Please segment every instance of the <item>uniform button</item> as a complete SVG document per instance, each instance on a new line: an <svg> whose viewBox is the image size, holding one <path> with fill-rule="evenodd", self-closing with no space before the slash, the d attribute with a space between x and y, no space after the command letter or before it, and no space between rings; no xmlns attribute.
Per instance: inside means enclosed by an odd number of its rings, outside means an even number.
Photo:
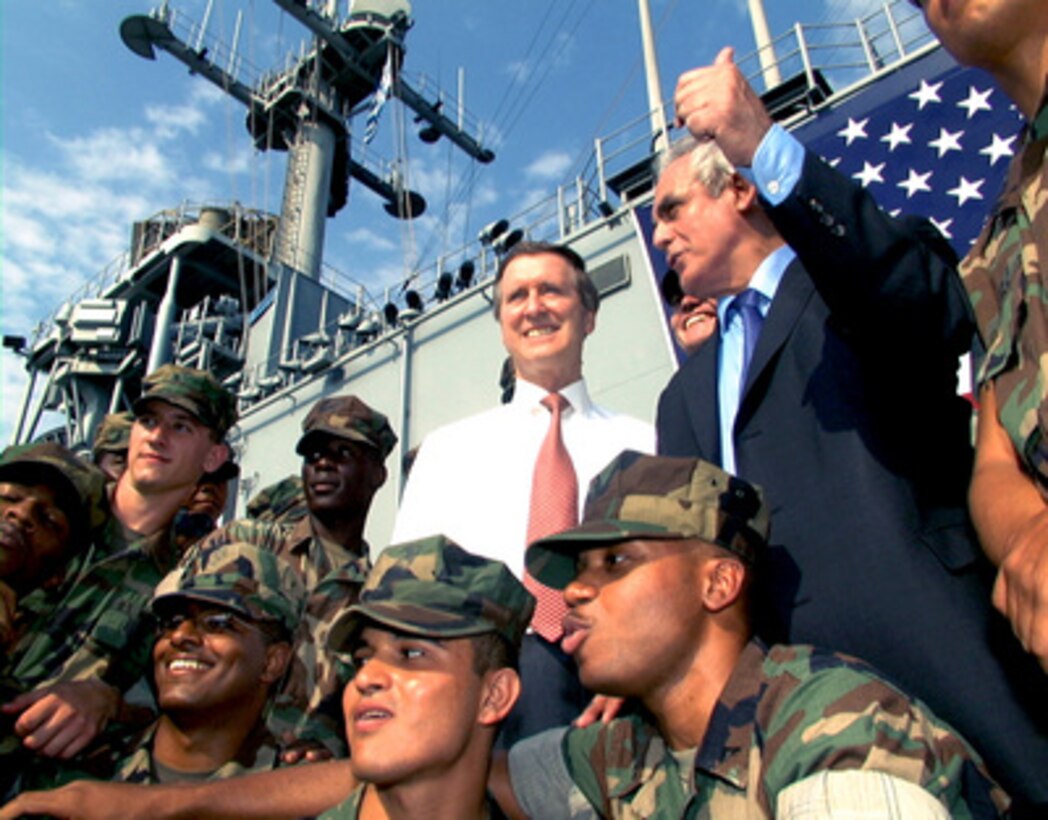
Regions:
<svg viewBox="0 0 1048 820"><path fill-rule="evenodd" d="M768 191L773 195L777 195L780 190L780 184L778 180L771 180L768 184Z"/></svg>

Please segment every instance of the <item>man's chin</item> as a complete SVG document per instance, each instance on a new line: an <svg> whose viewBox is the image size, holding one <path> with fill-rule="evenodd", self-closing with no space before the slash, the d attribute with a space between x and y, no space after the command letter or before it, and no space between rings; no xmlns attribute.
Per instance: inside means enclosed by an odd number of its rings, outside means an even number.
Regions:
<svg viewBox="0 0 1048 820"><path fill-rule="evenodd" d="M28 553L28 548L23 539L6 527L0 526L0 580L8 577L22 568Z"/></svg>

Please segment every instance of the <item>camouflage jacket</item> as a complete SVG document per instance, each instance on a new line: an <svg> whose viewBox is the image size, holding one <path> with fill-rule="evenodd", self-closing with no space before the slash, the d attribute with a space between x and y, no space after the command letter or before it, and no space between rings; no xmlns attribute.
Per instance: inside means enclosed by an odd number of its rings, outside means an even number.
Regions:
<svg viewBox="0 0 1048 820"><path fill-rule="evenodd" d="M959 269L971 300L986 353L975 375L979 386L993 381L999 410L999 418L1027 469L1037 478L1042 494L1048 496L1048 383L1041 358L1048 349L1048 276L1044 261L1048 253L1048 99L1024 136L1023 147L1011 163L1005 186L980 236Z"/></svg>
<svg viewBox="0 0 1048 820"><path fill-rule="evenodd" d="M267 726L284 747L298 742L320 743L338 757L347 756L341 707L342 690L353 674L347 660L327 650L326 637L336 617L355 601L370 569L367 545L361 556L338 545L322 544L315 535L308 517L292 523L280 524L248 520L232 521L199 543L202 550L221 543L248 542L272 551L293 565L300 574L307 589L306 609L295 641L295 656L267 714Z"/></svg>
<svg viewBox="0 0 1048 820"><path fill-rule="evenodd" d="M155 586L176 563L172 533L168 529L149 537L127 541L120 522L112 516L84 557L82 569L75 579L63 586L61 599L34 600L34 619L5 659L0 677L0 695L5 701L17 694L60 681L100 678L124 692L144 675L150 665L153 638L152 619L146 614ZM0 736L0 770L26 770L32 757L12 730L13 721L5 721Z"/></svg>
<svg viewBox="0 0 1048 820"><path fill-rule="evenodd" d="M279 764L278 750L274 737L261 725L256 732L246 739L235 758L227 762L209 775L208 780L220 780L255 772L276 768ZM116 762L112 781L142 784L159 784L152 754L153 742L159 720L124 748L131 749L130 753Z"/></svg>
<svg viewBox="0 0 1048 820"><path fill-rule="evenodd" d="M152 629L148 617L144 617L155 586L176 563L177 556L170 530L128 541L118 520L112 516L83 560L83 570L64 590L64 596L52 606L38 607L35 620L9 655L5 664L4 679L17 681L22 692L58 680L78 680L99 677L122 690L136 682L147 669L152 645Z"/></svg>
<svg viewBox="0 0 1048 820"><path fill-rule="evenodd" d="M990 778L973 749L924 707L878 677L862 662L840 655L824 653L807 646L776 646L768 650L753 641L744 651L715 708L702 745L696 752L690 790L686 790L676 761L651 723L636 715L564 734L562 749L571 778L602 816L621 818L664 818L773 817L779 792L818 771L871 768L918 784L945 805L954 818L997 816L1009 800Z"/></svg>

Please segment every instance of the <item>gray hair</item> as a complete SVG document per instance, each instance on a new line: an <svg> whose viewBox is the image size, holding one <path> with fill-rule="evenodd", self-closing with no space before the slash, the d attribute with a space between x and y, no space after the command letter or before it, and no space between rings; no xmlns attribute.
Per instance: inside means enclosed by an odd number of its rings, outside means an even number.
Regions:
<svg viewBox="0 0 1048 820"><path fill-rule="evenodd" d="M694 180L702 184L711 196L716 197L722 193L736 169L713 139L698 139L689 133L677 139L656 158L655 169L658 175L662 174L670 164L683 157L690 156L690 169Z"/></svg>

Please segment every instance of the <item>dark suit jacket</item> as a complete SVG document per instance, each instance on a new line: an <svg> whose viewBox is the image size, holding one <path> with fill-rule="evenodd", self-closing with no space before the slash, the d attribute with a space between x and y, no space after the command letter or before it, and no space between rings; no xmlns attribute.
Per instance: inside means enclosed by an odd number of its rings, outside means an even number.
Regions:
<svg viewBox="0 0 1048 820"><path fill-rule="evenodd" d="M771 551L757 596L758 630L768 639L814 644L863 657L923 699L978 747L1005 786L1048 802L1048 679L1021 650L1004 621L989 605L992 570L981 554L966 512L966 491L971 467L970 414L967 402L956 395L956 362L971 342L973 328L969 305L946 242L924 220L890 220L862 190L810 156L798 187L786 202L767 211L799 257L786 271L770 307L754 353L734 429L737 473L764 488L771 507ZM716 380L720 340L716 335L677 371L660 398L657 422L660 453L721 461Z"/></svg>

